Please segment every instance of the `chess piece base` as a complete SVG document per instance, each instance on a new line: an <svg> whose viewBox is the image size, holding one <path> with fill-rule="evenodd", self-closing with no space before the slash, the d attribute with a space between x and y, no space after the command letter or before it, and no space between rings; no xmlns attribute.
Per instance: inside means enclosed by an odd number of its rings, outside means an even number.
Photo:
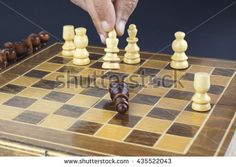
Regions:
<svg viewBox="0 0 236 167"><path fill-rule="evenodd" d="M196 111L203 112L209 111L211 108L211 107L210 103L203 104L199 104L194 102L192 104L192 109Z"/></svg>
<svg viewBox="0 0 236 167"><path fill-rule="evenodd" d="M63 50L61 53L63 56L70 57L74 55L74 50Z"/></svg>
<svg viewBox="0 0 236 167"><path fill-rule="evenodd" d="M119 63L115 62L116 63L112 62L105 62L102 64L102 68L105 69L120 69L120 67Z"/></svg>
<svg viewBox="0 0 236 167"><path fill-rule="evenodd" d="M187 69L189 66L188 61L173 61L172 59L170 66L174 69Z"/></svg>
<svg viewBox="0 0 236 167"><path fill-rule="evenodd" d="M73 64L76 65L82 66L87 65L90 63L90 59L89 58L83 59L78 59L74 58L73 60Z"/></svg>
<svg viewBox="0 0 236 167"><path fill-rule="evenodd" d="M141 59L140 58L134 59L129 59L125 57L124 60L125 63L128 64L136 64L140 63Z"/></svg>

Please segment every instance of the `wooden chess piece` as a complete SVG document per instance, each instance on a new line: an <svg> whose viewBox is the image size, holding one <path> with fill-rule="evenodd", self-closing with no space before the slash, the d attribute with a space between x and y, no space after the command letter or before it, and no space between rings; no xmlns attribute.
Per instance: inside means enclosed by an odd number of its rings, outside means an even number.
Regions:
<svg viewBox="0 0 236 167"><path fill-rule="evenodd" d="M174 53L172 57L171 58L172 60L170 66L174 69L184 69L188 68L189 65L187 59L188 61L188 58L185 53L188 47L188 45L185 39L184 40L185 34L184 32L176 32L175 35L175 39L172 44L172 48L174 51Z"/></svg>
<svg viewBox="0 0 236 167"><path fill-rule="evenodd" d="M73 56L75 49L74 42L73 42L75 34L74 26L70 25L65 25L63 28L63 38L65 41L64 45L62 47L63 51L62 49L62 54L63 56L67 56L68 57Z"/></svg>
<svg viewBox="0 0 236 167"><path fill-rule="evenodd" d="M17 59L16 53L14 49L5 48L7 49L3 49L2 51L6 56L7 62L10 63L15 63Z"/></svg>
<svg viewBox="0 0 236 167"><path fill-rule="evenodd" d="M119 40L117 39L117 35L114 29L113 31L109 32L108 37L106 40L106 48L104 49L106 53L104 57L103 56L103 61L104 61L102 65L102 68L107 69L120 69L120 64L119 66L120 59L117 54L119 51L118 46Z"/></svg>
<svg viewBox="0 0 236 167"><path fill-rule="evenodd" d="M4 44L4 48L9 49L14 49L14 43L10 42L5 42Z"/></svg>
<svg viewBox="0 0 236 167"><path fill-rule="evenodd" d="M211 105L210 104L211 98L208 96L207 91L209 90L210 86L210 75L208 73L198 72L200 73L196 73L194 77L194 88L196 93L194 95L192 99L192 108L193 110L201 112L208 111L211 109Z"/></svg>
<svg viewBox="0 0 236 167"><path fill-rule="evenodd" d="M89 54L89 52L87 50L88 42L88 38L86 34L86 29L82 27L75 29L76 35L74 39L74 44L76 48L76 49L73 55L73 64L78 65L86 65L90 63Z"/></svg>
<svg viewBox="0 0 236 167"><path fill-rule="evenodd" d="M29 37L23 40L23 42L24 42L27 49L27 55L31 55L32 54L34 50L33 49L33 45L31 41L31 38Z"/></svg>
<svg viewBox="0 0 236 167"><path fill-rule="evenodd" d="M26 56L28 51L26 46L25 43L26 42L20 41L19 42L15 42L14 47L15 45L15 51L17 55L17 57L21 58L22 57Z"/></svg>
<svg viewBox="0 0 236 167"><path fill-rule="evenodd" d="M41 43L40 38L38 34L33 33L29 35L29 37L33 46L33 50L34 52L39 50L41 46Z"/></svg>
<svg viewBox="0 0 236 167"><path fill-rule="evenodd" d="M129 37L127 39L128 44L125 49L126 52L124 56L124 62L128 64L136 64L140 63L141 59L140 60L140 55L139 53L140 49L137 44L138 40L138 38L136 36L138 31L136 27L136 25L132 24L129 27L128 31Z"/></svg>
<svg viewBox="0 0 236 167"><path fill-rule="evenodd" d="M129 103L128 105L129 98L129 94L128 85L126 83L122 82L112 82L110 85L109 90L110 96L113 102L117 112L121 113L123 114L129 110Z"/></svg>
<svg viewBox="0 0 236 167"><path fill-rule="evenodd" d="M42 46L46 46L50 38L49 32L48 34L46 31L43 31L39 32L38 36L39 35Z"/></svg>
<svg viewBox="0 0 236 167"><path fill-rule="evenodd" d="M7 62L7 58L5 53L1 50L0 51L0 70L5 69L6 68L8 63Z"/></svg>

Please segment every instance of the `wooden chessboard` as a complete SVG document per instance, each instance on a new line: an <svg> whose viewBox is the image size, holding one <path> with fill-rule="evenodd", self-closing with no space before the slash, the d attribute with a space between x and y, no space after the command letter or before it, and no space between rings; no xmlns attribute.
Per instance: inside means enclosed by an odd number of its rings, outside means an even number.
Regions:
<svg viewBox="0 0 236 167"><path fill-rule="evenodd" d="M236 78L235 74L236 62L212 59L190 57L188 62L192 65L186 70L178 71L173 70L169 67L170 55L156 54L145 52L141 52L142 62L138 65L128 65L121 62L121 69L114 71L106 71L101 68L102 63L101 59L104 53L103 48L95 47L89 47L91 62L88 66L74 66L71 58L63 58L60 54L62 45L57 43L4 70L0 72L0 147L14 149L22 147L24 151L32 147L34 151L41 150L54 151L61 154L78 155L147 155L151 156L164 155L224 155L228 148L236 128L235 114L236 110ZM195 72L207 72L211 74L211 87L208 93L212 99L212 110L203 113L196 112L191 109L191 98L194 92L193 85L193 77ZM112 105L107 88L109 80L113 80L112 76L123 77L130 87L130 108L128 113L124 115L118 114ZM125 51L120 51L121 58ZM100 76L93 77L94 72ZM150 75L154 76L150 80Z"/></svg>

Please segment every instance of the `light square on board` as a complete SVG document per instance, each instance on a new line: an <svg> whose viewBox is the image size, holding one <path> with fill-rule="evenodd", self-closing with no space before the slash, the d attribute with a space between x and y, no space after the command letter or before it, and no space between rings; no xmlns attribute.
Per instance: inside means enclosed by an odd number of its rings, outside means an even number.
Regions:
<svg viewBox="0 0 236 167"><path fill-rule="evenodd" d="M15 95L4 93L0 93L0 104L3 103L13 97Z"/></svg>
<svg viewBox="0 0 236 167"><path fill-rule="evenodd" d="M137 71L137 70L139 66L135 65L121 64L120 65L120 69L119 70L120 72L133 73L136 71Z"/></svg>
<svg viewBox="0 0 236 167"><path fill-rule="evenodd" d="M43 120L40 124L40 126L47 127L45 128L50 128L62 130L66 130L69 127L74 123L76 119L74 118L68 117L52 114L50 115Z"/></svg>
<svg viewBox="0 0 236 167"><path fill-rule="evenodd" d="M51 101L45 100L39 100L37 101L32 105L28 108L28 110L40 112L49 114L53 113L59 109L63 104L58 102ZM42 107L43 106L45 107Z"/></svg>
<svg viewBox="0 0 236 167"><path fill-rule="evenodd" d="M110 125L106 125L100 129L95 135L95 136L110 139L121 141L121 140L125 138L124 137L128 135L128 134L131 130L130 128L118 126Z"/></svg>
<svg viewBox="0 0 236 167"><path fill-rule="evenodd" d="M39 79L25 76L22 76L20 77L10 83L17 85L24 86L26 87L29 86L38 81L39 81Z"/></svg>
<svg viewBox="0 0 236 167"><path fill-rule="evenodd" d="M73 105L87 107L91 107L98 102L100 98L91 96L84 95L78 94L76 95L70 99L67 103Z"/></svg>
<svg viewBox="0 0 236 167"><path fill-rule="evenodd" d="M180 80L176 82L175 89L186 91L193 92L195 92L194 86L194 82L192 81L182 80Z"/></svg>
<svg viewBox="0 0 236 167"><path fill-rule="evenodd" d="M46 71L50 72L55 71L62 67L62 65L61 64L57 64L46 62L36 67L35 69L40 70Z"/></svg>
<svg viewBox="0 0 236 167"><path fill-rule="evenodd" d="M102 124L109 121L115 114L116 116L116 113L114 112L112 112L104 110L92 108L92 109L89 110L79 118L82 120L93 122L101 123Z"/></svg>
<svg viewBox="0 0 236 167"><path fill-rule="evenodd" d="M2 119L6 119L11 120L15 118L17 116L25 110L18 108L9 106L1 105L0 106L0 118Z"/></svg>
<svg viewBox="0 0 236 167"><path fill-rule="evenodd" d="M194 112L187 112L185 111L181 113L177 119L176 122L190 125L201 126L204 122L206 120L207 114L205 114Z"/></svg>
<svg viewBox="0 0 236 167"><path fill-rule="evenodd" d="M143 65L143 67L154 68L161 69L168 65L168 62L167 61L163 61L157 60L159 61L155 60L147 60Z"/></svg>
<svg viewBox="0 0 236 167"><path fill-rule="evenodd" d="M29 87L23 90L23 91L18 94L18 95L26 97L42 98L43 97L50 92L50 91L46 89L42 89L38 88Z"/></svg>
<svg viewBox="0 0 236 167"><path fill-rule="evenodd" d="M135 127L135 129L143 130L144 131L156 133L160 133L160 134L167 130L170 125L171 125L172 121L160 119L153 118L149 117L146 117L140 121Z"/></svg>
<svg viewBox="0 0 236 167"><path fill-rule="evenodd" d="M129 105L129 109L128 114L132 115L141 116L141 117L144 116L151 110L152 106L143 104L134 103L130 102Z"/></svg>
<svg viewBox="0 0 236 167"><path fill-rule="evenodd" d="M161 98L156 106L157 107L168 109L171 109L180 111L182 110L188 105L189 101L187 100L183 100L171 98L163 97L165 98Z"/></svg>
<svg viewBox="0 0 236 167"><path fill-rule="evenodd" d="M192 138L185 137L181 136L172 135L168 134L165 134L160 140L160 142L159 140L156 146L155 144L155 148L163 150L168 151L184 154L186 150L189 146L191 143Z"/></svg>
<svg viewBox="0 0 236 167"><path fill-rule="evenodd" d="M229 82L231 78L226 76L211 75L210 78L211 84L213 85L217 85L226 86Z"/></svg>
<svg viewBox="0 0 236 167"><path fill-rule="evenodd" d="M193 73L193 74L198 72L202 72L211 73L214 68L213 67L205 66L195 65L191 65L191 66L188 70L187 72L189 73Z"/></svg>
<svg viewBox="0 0 236 167"><path fill-rule="evenodd" d="M169 89L170 88L156 87L154 88L145 88L140 91L141 94L150 95L155 96L159 96L160 97L167 93L167 92Z"/></svg>

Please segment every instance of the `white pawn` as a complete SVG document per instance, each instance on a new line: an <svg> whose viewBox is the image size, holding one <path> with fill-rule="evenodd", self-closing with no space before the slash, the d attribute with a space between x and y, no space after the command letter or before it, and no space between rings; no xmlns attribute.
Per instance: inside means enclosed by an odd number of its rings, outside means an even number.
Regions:
<svg viewBox="0 0 236 167"><path fill-rule="evenodd" d="M200 73L196 73L194 77L194 85L195 93L193 97L192 98L192 109L196 111L204 112L205 111L209 111L211 109L211 105L210 104L211 98L208 96L207 91L209 90L210 86L210 75L208 73L198 72Z"/></svg>
<svg viewBox="0 0 236 167"><path fill-rule="evenodd" d="M89 54L89 52L87 50L88 42L88 38L86 34L86 29L82 27L75 29L76 35L74 39L74 44L76 48L76 49L73 56L73 64L78 65L86 65L90 63Z"/></svg>
<svg viewBox="0 0 236 167"><path fill-rule="evenodd" d="M140 49L137 44L138 40L138 38L136 36L138 31L136 27L136 25L132 24L129 27L128 31L129 37L127 39L128 44L125 49L126 52L124 56L124 62L128 64L136 64L140 63L141 59L140 60L140 55L139 53Z"/></svg>
<svg viewBox="0 0 236 167"><path fill-rule="evenodd" d="M184 40L185 34L184 32L176 32L175 35L175 39L172 44L172 48L174 52L173 56L171 58L172 60L170 66L174 69L184 69L188 68L189 65L187 59L188 61L188 58L185 53L188 47L188 45L185 39Z"/></svg>
<svg viewBox="0 0 236 167"><path fill-rule="evenodd" d="M73 56L75 49L74 43L73 42L75 34L74 31L74 26L72 25L65 25L63 28L63 38L65 41L64 45L62 47L62 55L68 57Z"/></svg>
<svg viewBox="0 0 236 167"><path fill-rule="evenodd" d="M107 69L120 69L120 63L119 65L120 59L117 54L119 51L118 46L119 40L117 39L117 35L115 31L116 30L111 30L113 31L109 32L108 37L106 40L106 48L104 49L106 53L104 57L103 56L103 61L104 61L102 65L102 68Z"/></svg>

